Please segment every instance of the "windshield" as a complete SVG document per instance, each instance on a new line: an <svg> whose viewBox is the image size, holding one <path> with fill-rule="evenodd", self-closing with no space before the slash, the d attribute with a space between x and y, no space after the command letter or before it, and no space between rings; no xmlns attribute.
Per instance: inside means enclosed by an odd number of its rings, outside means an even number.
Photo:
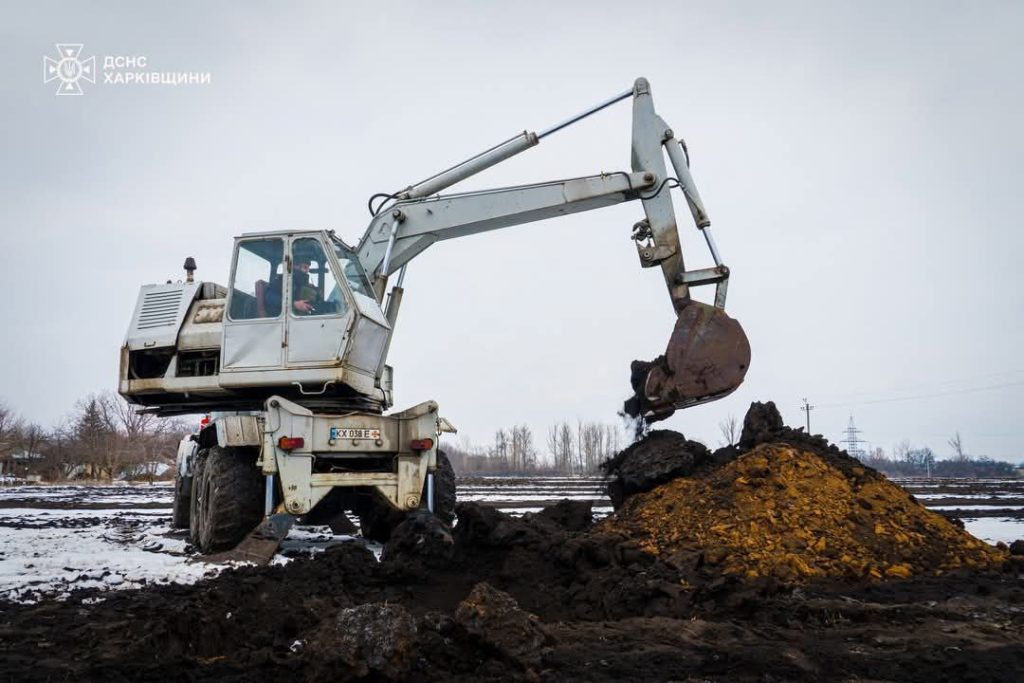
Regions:
<svg viewBox="0 0 1024 683"><path fill-rule="evenodd" d="M373 292L368 279L355 253L336 238L332 238L337 258L346 279L353 291L375 300Z"/></svg>

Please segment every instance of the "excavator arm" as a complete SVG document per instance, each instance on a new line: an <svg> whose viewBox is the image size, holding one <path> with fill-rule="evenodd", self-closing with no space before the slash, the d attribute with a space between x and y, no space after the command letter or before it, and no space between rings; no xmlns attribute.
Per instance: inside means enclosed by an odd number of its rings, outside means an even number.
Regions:
<svg viewBox="0 0 1024 683"><path fill-rule="evenodd" d="M390 276L399 272L398 284L392 287L385 312L393 332L403 292L402 283L406 264L435 242L639 200L646 217L632 227L641 267L660 267L678 320L664 355L650 363L634 362L631 379L635 394L625 406L626 412L649 421L663 419L678 409L721 398L738 388L749 364L750 347L741 326L724 312L729 271L721 260L710 231L710 221L690 173L686 150L668 125L655 113L649 82L640 77L630 89L538 134L525 132L402 191L387 195L384 205L378 209L357 248L358 258L371 278L378 301L383 301ZM630 96L633 100L632 172L616 172L550 182L448 195L437 193L539 143L540 139ZM676 187L681 189L696 227L702 231L715 265L711 268L686 271L671 192ZM717 285L713 307L691 298L690 287L713 284ZM674 173L667 171L666 155Z"/></svg>

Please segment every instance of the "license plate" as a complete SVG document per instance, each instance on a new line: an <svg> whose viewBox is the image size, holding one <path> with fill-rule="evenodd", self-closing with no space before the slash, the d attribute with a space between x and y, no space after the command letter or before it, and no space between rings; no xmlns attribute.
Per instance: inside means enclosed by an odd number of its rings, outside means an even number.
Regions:
<svg viewBox="0 0 1024 683"><path fill-rule="evenodd" d="M335 440L347 439L354 440L379 440L382 432L378 429L356 428L352 428L330 427L330 439Z"/></svg>

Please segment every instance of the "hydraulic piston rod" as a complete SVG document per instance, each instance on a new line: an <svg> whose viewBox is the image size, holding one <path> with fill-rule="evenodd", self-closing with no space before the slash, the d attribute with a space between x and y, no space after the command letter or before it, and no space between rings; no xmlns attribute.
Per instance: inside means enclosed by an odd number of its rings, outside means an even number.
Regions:
<svg viewBox="0 0 1024 683"><path fill-rule="evenodd" d="M413 199L430 196L536 145L545 137L633 95L633 88L620 93L584 111L550 127L538 134L526 131L505 141L427 179L409 187L397 195L399 199Z"/></svg>

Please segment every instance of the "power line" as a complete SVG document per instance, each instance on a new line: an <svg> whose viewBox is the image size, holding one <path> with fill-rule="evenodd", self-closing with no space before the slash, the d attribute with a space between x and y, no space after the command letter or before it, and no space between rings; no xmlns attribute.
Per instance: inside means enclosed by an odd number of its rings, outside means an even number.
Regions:
<svg viewBox="0 0 1024 683"><path fill-rule="evenodd" d="M1024 381L1019 381L979 387L976 387L900 397L896 397L857 401L834 403L818 404L818 407L829 408L865 405L923 399L944 396L994 390L1016 386L1024 385Z"/></svg>
<svg viewBox="0 0 1024 683"><path fill-rule="evenodd" d="M837 394L836 397L840 399L846 397L854 399L875 393L891 394L912 391L931 390L942 391L955 390L959 387L952 386L953 385L996 377L1003 379L1008 379L1012 376L1024 373L1024 369L1010 369L997 372L969 376L922 384L915 384L862 391L857 391Z"/></svg>

